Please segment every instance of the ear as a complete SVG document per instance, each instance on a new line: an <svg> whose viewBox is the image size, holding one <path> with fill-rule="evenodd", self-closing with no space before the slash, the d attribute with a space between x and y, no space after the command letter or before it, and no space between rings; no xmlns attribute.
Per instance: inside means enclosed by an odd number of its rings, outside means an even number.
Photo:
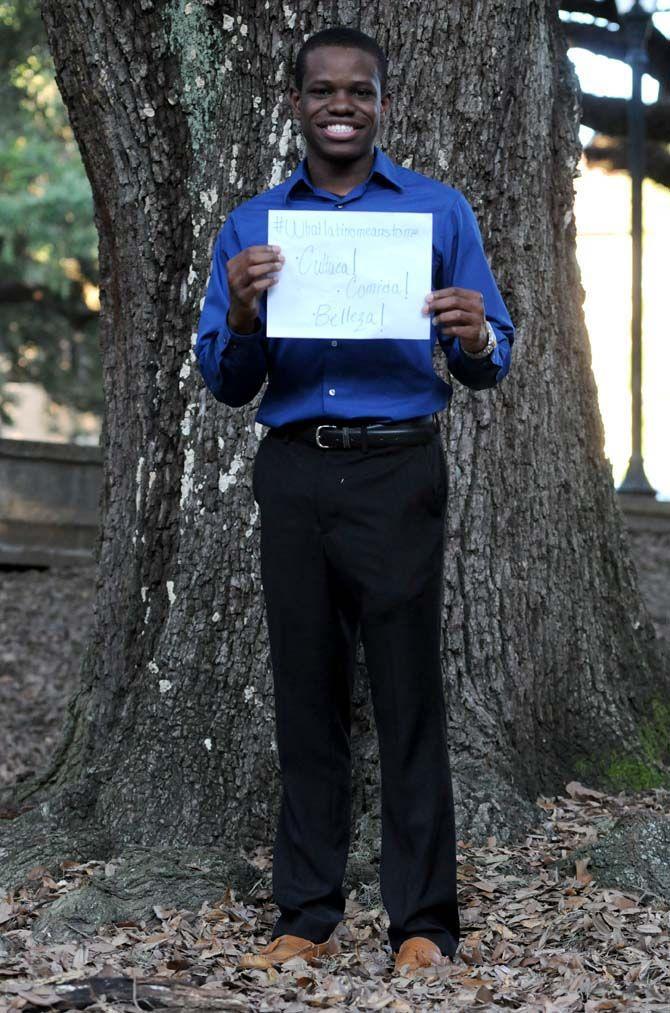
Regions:
<svg viewBox="0 0 670 1013"><path fill-rule="evenodd" d="M300 113L301 97L301 92L294 86L289 86L289 100L294 114L299 117Z"/></svg>
<svg viewBox="0 0 670 1013"><path fill-rule="evenodd" d="M391 98L389 93L386 93L382 98L380 103L381 113L381 117L384 118L387 113L391 103Z"/></svg>

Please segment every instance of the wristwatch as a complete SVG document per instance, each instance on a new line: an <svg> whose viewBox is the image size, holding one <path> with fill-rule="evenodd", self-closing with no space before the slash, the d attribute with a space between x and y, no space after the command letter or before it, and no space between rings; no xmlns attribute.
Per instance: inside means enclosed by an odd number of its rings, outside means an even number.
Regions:
<svg viewBox="0 0 670 1013"><path fill-rule="evenodd" d="M481 338L488 334L488 340L486 346L478 352L469 352L461 346L463 353L471 358L478 359L487 357L497 347L497 341L495 333L491 324L486 320L482 327L480 334Z"/></svg>

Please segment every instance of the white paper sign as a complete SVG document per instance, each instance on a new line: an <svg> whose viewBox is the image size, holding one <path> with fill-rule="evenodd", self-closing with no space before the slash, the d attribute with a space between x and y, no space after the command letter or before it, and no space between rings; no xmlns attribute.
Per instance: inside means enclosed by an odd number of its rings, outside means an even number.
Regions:
<svg viewBox="0 0 670 1013"><path fill-rule="evenodd" d="M430 340L430 317L422 315L421 308L432 284L432 213L309 211L287 211L273 210L268 212L268 243L280 246L285 259L277 284L267 291L267 336L274 337L341 339L380 338Z"/></svg>

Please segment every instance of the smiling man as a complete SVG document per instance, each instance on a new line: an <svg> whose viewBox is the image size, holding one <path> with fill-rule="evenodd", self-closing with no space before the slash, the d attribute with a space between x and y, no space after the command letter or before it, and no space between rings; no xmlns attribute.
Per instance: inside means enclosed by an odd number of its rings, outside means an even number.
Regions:
<svg viewBox="0 0 670 1013"><path fill-rule="evenodd" d="M255 419L268 427L254 462L253 491L261 517L261 565L274 683L277 746L282 778L282 797L273 858L273 894L280 913L268 944L241 958L243 967L269 967L299 955L308 960L339 951L334 931L344 914L343 880L350 841L351 776L350 705L358 638L363 643L379 740L382 824L380 886L389 921L388 937L397 970L442 963L455 955L459 939L455 828L440 647L446 478L438 415L448 404L453 389L434 372L433 354L445 354L451 375L476 390L496 386L508 372L514 329L487 262L473 211L458 190L395 163L374 144L390 105L385 54L371 37L349 28L333 28L311 36L298 54L290 100L306 141L306 156L286 181L233 210L218 235L195 349L202 375L216 399L235 407L249 403L268 381ZM282 249L267 244L267 211L274 210L421 212L432 213L432 288L419 310L431 317L430 340L269 338L266 331L266 290L282 283Z"/></svg>

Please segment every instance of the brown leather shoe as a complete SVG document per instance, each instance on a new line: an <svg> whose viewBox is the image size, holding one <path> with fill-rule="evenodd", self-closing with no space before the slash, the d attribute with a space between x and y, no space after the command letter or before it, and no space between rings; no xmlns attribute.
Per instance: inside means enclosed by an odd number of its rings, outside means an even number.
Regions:
<svg viewBox="0 0 670 1013"><path fill-rule="evenodd" d="M239 960L238 967L266 969L271 966L279 964L298 956L304 959L309 963L315 958L340 953L340 945L333 935L326 941L322 943L317 943L305 938L289 934L284 934L275 938L256 953L246 953Z"/></svg>
<svg viewBox="0 0 670 1013"><path fill-rule="evenodd" d="M448 962L448 957L443 955L435 942L425 937L416 936L405 939L395 957L395 973L405 975L423 967L430 967L434 965L442 965Z"/></svg>

